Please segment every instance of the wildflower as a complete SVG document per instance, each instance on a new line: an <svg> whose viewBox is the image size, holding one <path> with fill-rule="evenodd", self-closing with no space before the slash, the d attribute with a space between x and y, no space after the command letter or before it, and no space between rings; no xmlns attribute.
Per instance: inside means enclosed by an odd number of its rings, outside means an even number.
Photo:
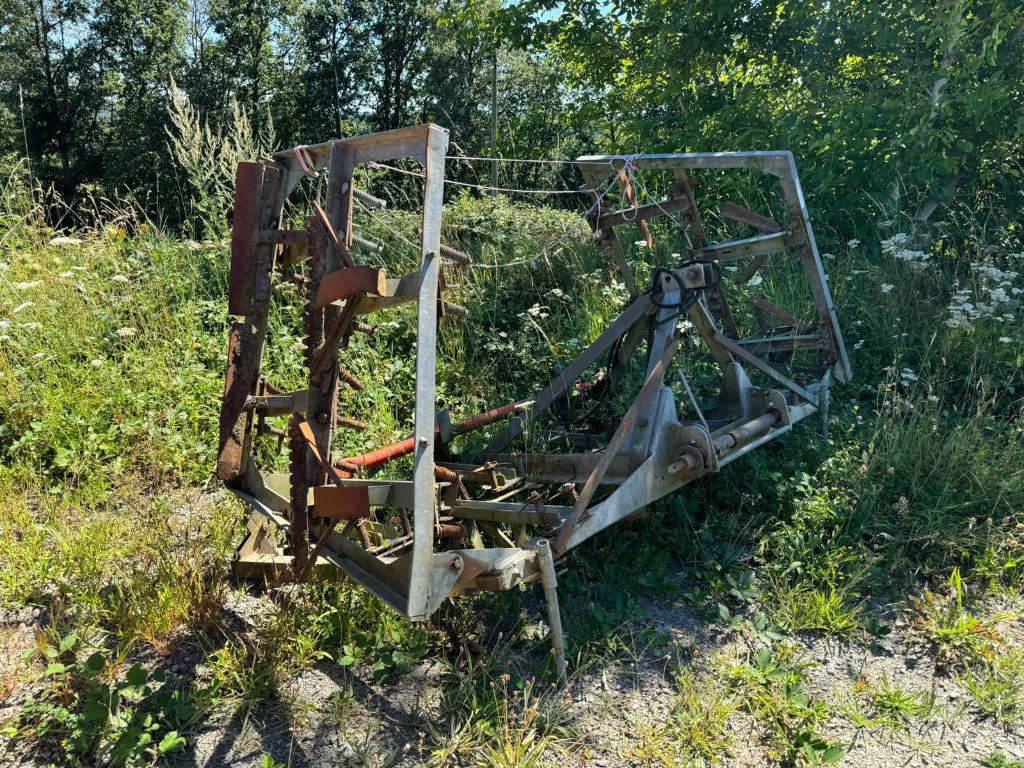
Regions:
<svg viewBox="0 0 1024 768"><path fill-rule="evenodd" d="M759 274L755 274L755 275L751 277L747 284L752 287L760 285L763 281L763 277Z"/></svg>
<svg viewBox="0 0 1024 768"><path fill-rule="evenodd" d="M914 373L912 369L908 368L903 368L899 375L901 380L904 385L908 385L919 380L919 376Z"/></svg>
<svg viewBox="0 0 1024 768"><path fill-rule="evenodd" d="M823 255L822 253L822 258L826 260L833 260L835 259L835 255L830 253L824 253Z"/></svg>
<svg viewBox="0 0 1024 768"><path fill-rule="evenodd" d="M48 243L52 246L67 246L80 245L82 241L78 238L63 236L58 236L51 239Z"/></svg>
<svg viewBox="0 0 1024 768"><path fill-rule="evenodd" d="M862 339L857 342L852 346L856 350L862 349L863 348L865 344L865 340Z"/></svg>
<svg viewBox="0 0 1024 768"><path fill-rule="evenodd" d="M64 271L59 274L59 277L63 279L67 279L73 277L75 273L72 271Z"/></svg>
<svg viewBox="0 0 1024 768"><path fill-rule="evenodd" d="M882 250L885 252L894 252L907 243L910 242L910 237L905 233L896 233L881 243Z"/></svg>
<svg viewBox="0 0 1024 768"><path fill-rule="evenodd" d="M647 242L644 240L639 240L634 242L634 245L642 248L647 247Z"/></svg>
<svg viewBox="0 0 1024 768"><path fill-rule="evenodd" d="M137 333L137 329L133 327L122 327L115 331L116 335L121 338L127 338L134 337Z"/></svg>
<svg viewBox="0 0 1024 768"><path fill-rule="evenodd" d="M1012 339L1009 337L999 337L998 342L1007 344L1012 342Z"/></svg>
<svg viewBox="0 0 1024 768"><path fill-rule="evenodd" d="M860 244L861 241L858 239L852 239L847 242L848 248L857 248Z"/></svg>
<svg viewBox="0 0 1024 768"><path fill-rule="evenodd" d="M27 301L17 307L13 310L12 314L17 314L33 305L33 302Z"/></svg>
<svg viewBox="0 0 1024 768"><path fill-rule="evenodd" d="M939 397L933 394L927 397L927 400L932 403L936 403L939 402Z"/></svg>
<svg viewBox="0 0 1024 768"><path fill-rule="evenodd" d="M9 268L9 264L0 262L0 272L7 271Z"/></svg>
<svg viewBox="0 0 1024 768"><path fill-rule="evenodd" d="M44 358L45 357L44 353L40 352L33 354L32 359L36 360L40 360Z"/></svg>
<svg viewBox="0 0 1024 768"><path fill-rule="evenodd" d="M880 285L880 289L883 294L887 294L891 292L894 288L893 284L884 283Z"/></svg>
<svg viewBox="0 0 1024 768"><path fill-rule="evenodd" d="M90 361L90 365L94 367L100 367L103 365L103 361L100 359L93 359Z"/></svg>
<svg viewBox="0 0 1024 768"><path fill-rule="evenodd" d="M130 282L129 278L123 275L118 274L112 277L110 281L114 282L126 284Z"/></svg>
<svg viewBox="0 0 1024 768"><path fill-rule="evenodd" d="M20 291L31 289L37 287L42 284L42 281L38 280L34 281L28 281L15 283L13 287L17 290Z"/></svg>

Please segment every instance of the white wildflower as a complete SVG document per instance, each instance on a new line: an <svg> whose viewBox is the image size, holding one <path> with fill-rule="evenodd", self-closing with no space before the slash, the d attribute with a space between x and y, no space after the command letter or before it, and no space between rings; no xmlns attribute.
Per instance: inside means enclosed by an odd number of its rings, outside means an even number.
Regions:
<svg viewBox="0 0 1024 768"><path fill-rule="evenodd" d="M999 337L998 342L1001 343L1007 344L1012 342L1012 339L1009 337L1004 337L1006 336L1002 337Z"/></svg>
<svg viewBox="0 0 1024 768"><path fill-rule="evenodd" d="M756 274L751 277L747 284L752 287L755 287L759 285L763 282L763 278L760 274Z"/></svg>
<svg viewBox="0 0 1024 768"><path fill-rule="evenodd" d="M13 287L17 290L20 291L28 290L37 287L42 284L42 281L38 280L34 281L26 281L15 283Z"/></svg>
<svg viewBox="0 0 1024 768"><path fill-rule="evenodd" d="M858 239L852 239L847 242L848 248L856 248L860 245L861 241Z"/></svg>
<svg viewBox="0 0 1024 768"><path fill-rule="evenodd" d="M59 274L59 277L63 279L67 279L72 277L76 274L72 271L64 271Z"/></svg>
<svg viewBox="0 0 1024 768"><path fill-rule="evenodd" d="M882 242L881 245L883 251L889 253L897 251L904 245L910 242L910 237L905 233L896 233Z"/></svg>
<svg viewBox="0 0 1024 768"><path fill-rule="evenodd" d="M52 246L67 246L80 245L82 241L78 238L65 236L58 236L51 239L48 243Z"/></svg>
<svg viewBox="0 0 1024 768"><path fill-rule="evenodd" d="M26 301L18 306L13 310L12 314L17 314L30 307L34 304L30 301Z"/></svg>
<svg viewBox="0 0 1024 768"><path fill-rule="evenodd" d="M824 253L823 255L822 253L822 258L826 260L833 260L836 258L834 254L828 253Z"/></svg>
<svg viewBox="0 0 1024 768"><path fill-rule="evenodd" d="M6 320L0 320L0 330L5 330L9 329L11 324L10 321Z"/></svg>
<svg viewBox="0 0 1024 768"><path fill-rule="evenodd" d="M100 367L103 365L103 361L100 359L93 359L90 361L90 365L94 367Z"/></svg>
<svg viewBox="0 0 1024 768"><path fill-rule="evenodd" d="M129 278L123 275L117 274L111 278L111 281L114 282L126 284L130 282Z"/></svg>
<svg viewBox="0 0 1024 768"><path fill-rule="evenodd" d="M887 294L891 292L894 288L893 284L884 283L880 285L880 289L883 294Z"/></svg>
<svg viewBox="0 0 1024 768"><path fill-rule="evenodd" d="M133 327L122 327L115 331L116 335L121 338L127 338L134 337L137 333L137 329Z"/></svg>
<svg viewBox="0 0 1024 768"><path fill-rule="evenodd" d="M853 345L853 349L858 350L863 348L865 344L865 340L859 340Z"/></svg>
<svg viewBox="0 0 1024 768"><path fill-rule="evenodd" d="M40 352L33 354L32 359L36 360L40 360L44 358L45 354L41 352Z"/></svg>
<svg viewBox="0 0 1024 768"><path fill-rule="evenodd" d="M634 245L642 248L647 247L647 241L643 240L639 240L634 242Z"/></svg>
<svg viewBox="0 0 1024 768"><path fill-rule="evenodd" d="M0 262L0 272L6 271L9 269L9 265L6 263Z"/></svg>

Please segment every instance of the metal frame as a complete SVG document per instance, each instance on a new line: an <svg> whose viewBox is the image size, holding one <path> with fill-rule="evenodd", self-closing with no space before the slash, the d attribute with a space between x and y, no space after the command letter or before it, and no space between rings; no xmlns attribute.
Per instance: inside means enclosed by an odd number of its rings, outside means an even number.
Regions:
<svg viewBox="0 0 1024 768"><path fill-rule="evenodd" d="M578 161L590 189L617 172L624 208L615 212L601 196L588 215L595 234L633 295L619 317L549 384L528 399L455 424L436 410L435 386L438 309L451 306L441 301L441 256L465 268L470 258L440 243L447 130L429 125L293 149L239 168L229 308L245 318L233 325L221 422L220 477L250 508L249 534L235 561L238 575L276 580L305 577L314 569L338 568L409 618L426 619L449 596L506 589L535 580L544 580L560 675L565 672L552 561L608 526L789 431L796 422L826 408L831 381L848 381L852 374L791 152L751 152L582 157ZM329 454L333 429L358 423L335 413L338 383L360 384L337 364L360 317L410 299L418 301L415 430L411 438L366 454L337 460ZM646 379L610 440L598 452L508 453L529 422L536 423L612 348L617 362L627 362L651 328ZM397 280L355 264L349 249L380 249L353 234L353 197L384 205L353 187L357 165L409 157L423 165L424 188L420 271ZM273 265L303 260L326 265L305 313L317 347L309 351L310 389L293 393L277 391L260 376ZM803 322L758 296L750 300L760 317L784 324L751 338L740 338L714 262L753 260L739 278L744 283L769 261L789 253L799 261L813 301L816 322ZM732 202L721 206L720 215L755 228L761 234L723 243L709 243L687 170L753 169L780 179L788 220L781 224ZM666 375L679 348L673 304L690 297L686 315L722 372L719 405L712 417L681 420ZM649 220L668 215L685 216L694 261L660 277L661 285L641 293L616 231L633 223L650 242ZM284 201L305 173L329 170L326 210L300 232L278 229ZM290 416L291 476L262 475L252 458L253 437L275 416ZM474 463L435 462L435 445L449 445L456 435L509 419ZM761 353L780 346L821 353L817 377L798 381ZM639 205L630 183L631 175L649 170L673 171L676 180L666 200ZM391 459L412 453L411 480L378 480L368 476ZM747 372L766 376L768 386L753 386Z"/></svg>

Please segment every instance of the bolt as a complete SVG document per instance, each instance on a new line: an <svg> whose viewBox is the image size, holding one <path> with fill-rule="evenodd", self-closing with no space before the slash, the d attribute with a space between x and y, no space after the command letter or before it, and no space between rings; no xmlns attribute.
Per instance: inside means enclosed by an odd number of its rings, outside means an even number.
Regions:
<svg viewBox="0 0 1024 768"><path fill-rule="evenodd" d="M484 468L489 472L489 476L492 489L497 490L500 484L498 478L497 471L496 473L497 462L493 461L485 462Z"/></svg>
<svg viewBox="0 0 1024 768"><path fill-rule="evenodd" d="M560 487L558 494L567 493L574 506L578 499L579 498L575 483L567 482Z"/></svg>
<svg viewBox="0 0 1024 768"><path fill-rule="evenodd" d="M325 412L320 412L317 416L317 421L321 424L325 424L329 423L330 419L330 413L323 411Z"/></svg>
<svg viewBox="0 0 1024 768"><path fill-rule="evenodd" d="M420 437L418 440L418 445L419 443L420 447L425 447L429 444L429 440L425 437Z"/></svg>

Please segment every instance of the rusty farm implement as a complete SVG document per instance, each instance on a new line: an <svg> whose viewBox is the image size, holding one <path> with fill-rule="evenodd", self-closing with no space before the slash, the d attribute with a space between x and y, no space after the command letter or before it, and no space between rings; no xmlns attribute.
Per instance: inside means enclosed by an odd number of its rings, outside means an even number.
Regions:
<svg viewBox="0 0 1024 768"><path fill-rule="evenodd" d="M410 619L427 619L448 597L508 589L537 580L543 583L559 674L565 669L553 560L606 528L791 430L795 423L827 408L831 382L849 380L851 372L792 155L784 151L581 157L575 162L594 200L583 218L630 294L618 316L546 386L511 404L454 422L436 406L437 334L441 316L466 317L466 311L444 300L446 266L472 270L470 257L441 243L448 131L432 124L292 149L238 166L229 291L231 326L217 474L249 509L248 534L234 561L238 576L282 580L306 578L314 569L338 569ZM364 318L415 301L415 400L412 433L405 440L354 456L336 457L331 444L336 432L366 426L338 412L339 388L363 386L344 366L350 336L366 329ZM357 235L354 210L384 208L385 202L355 187L358 169L411 160L420 167L409 174L423 181L418 269L397 277L362 262L382 246ZM304 386L292 392L276 387L263 369L273 291L281 267L302 268ZM688 253L653 271L648 289L641 291L620 230L636 227L640 246L652 247L657 228L672 228ZM572 405L626 391L626 367L643 352L644 372L627 405L600 429L577 428ZM713 194L730 173L747 173L774 203L774 217ZM283 210L301 182L312 175L326 185L324 204L311 203L305 228L283 229ZM287 446L288 473L262 470L255 445L268 433ZM490 443L470 456L452 450L460 436L490 426ZM644 174L668 178L666 195L642 200ZM383 479L382 470L401 456L411 456L411 470L406 477ZM536 446L529 434L547 423L559 437ZM745 235L712 243L710 232L725 229Z"/></svg>

